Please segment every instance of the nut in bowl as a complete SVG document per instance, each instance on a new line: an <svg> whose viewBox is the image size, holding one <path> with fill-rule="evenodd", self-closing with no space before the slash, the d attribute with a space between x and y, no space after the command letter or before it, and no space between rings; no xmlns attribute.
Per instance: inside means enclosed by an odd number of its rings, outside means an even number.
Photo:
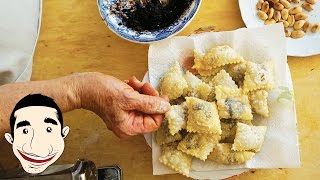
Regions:
<svg viewBox="0 0 320 180"><path fill-rule="evenodd" d="M196 14L201 4L201 0L149 0L145 1L129 0L97 0L99 11L102 18L110 29L112 31L119 36L127 40L138 43L151 43L166 39L178 33L188 25Z"/></svg>
<svg viewBox="0 0 320 180"><path fill-rule="evenodd" d="M315 0L305 0L301 1L287 0L239 0L239 4L242 18L244 22L248 28L257 27L279 23L283 24L284 28L284 32L287 37L287 55L292 56L309 56L313 55L320 54L320 34L318 28L320 21L320 2Z"/></svg>

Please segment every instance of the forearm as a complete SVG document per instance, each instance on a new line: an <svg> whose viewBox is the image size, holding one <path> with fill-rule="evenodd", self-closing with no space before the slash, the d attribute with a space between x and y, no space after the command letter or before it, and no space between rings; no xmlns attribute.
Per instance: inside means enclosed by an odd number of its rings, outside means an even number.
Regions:
<svg viewBox="0 0 320 180"><path fill-rule="evenodd" d="M53 98L60 108L62 112L65 112L79 108L81 108L81 102L79 95L80 83L78 79L82 78L83 74L76 74L56 79L44 81L38 81L18 83L8 84L0 86L0 134L10 131L9 119L11 112L18 101L24 97L29 94L41 94Z"/></svg>

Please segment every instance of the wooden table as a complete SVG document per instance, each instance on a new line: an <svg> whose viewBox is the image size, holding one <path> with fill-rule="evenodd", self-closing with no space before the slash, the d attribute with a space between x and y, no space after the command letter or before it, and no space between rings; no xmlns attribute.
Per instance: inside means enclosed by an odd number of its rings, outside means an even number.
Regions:
<svg viewBox="0 0 320 180"><path fill-rule="evenodd" d="M51 79L71 74L75 72L96 71L111 75L121 79L125 79L133 75L141 79L147 70L147 61L148 45L135 44L119 38L107 28L99 14L95 0L58 0L52 1L44 0L43 5L43 13L41 31L34 58L33 73L32 80L40 80ZM127 140L120 140L111 133L97 116L91 112L83 110L78 110L64 114L65 123L72 129L66 140L65 152L56 164L72 163L78 158L86 158L94 161L98 166L117 164L122 167L125 180L176 179L187 179L180 175L152 176L151 150L146 144L142 136L137 136ZM297 108L301 155L301 169L279 169L251 171L235 178L240 179L316 179L320 174L320 156L318 156L320 145L320 55L311 57L301 58L289 57L288 61L292 74ZM188 35L198 28L211 25L216 26L220 30L233 30L244 26L240 13L237 0L204 0L200 10L193 22L179 35Z"/></svg>

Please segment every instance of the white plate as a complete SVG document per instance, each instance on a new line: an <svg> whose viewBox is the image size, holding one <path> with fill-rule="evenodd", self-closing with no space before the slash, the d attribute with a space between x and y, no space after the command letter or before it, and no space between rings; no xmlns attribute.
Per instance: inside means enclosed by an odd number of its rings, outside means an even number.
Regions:
<svg viewBox="0 0 320 180"><path fill-rule="evenodd" d="M309 56L313 55L320 54L320 32L316 33L314 33L308 32L305 36L305 37L298 39L287 38L287 55L290 56ZM258 18L257 14L256 5L258 1L259 0L239 0L239 4L241 12L241 15L244 22L248 28L255 27L259 27L264 26L264 22ZM320 2L319 2L314 5L314 10L310 12L303 10L309 16L307 20L313 24L318 23L320 23ZM297 5L293 4L292 3L292 7ZM272 44L268 45L272 47Z"/></svg>
<svg viewBox="0 0 320 180"><path fill-rule="evenodd" d="M195 179L213 179L211 180L230 178L228 177L236 176L245 172L249 171L251 169L233 169L231 170L227 170L207 171L201 171L191 170L190 173L190 177L194 178ZM293 89L293 87L291 75L290 70L288 64L286 66L286 77L289 89ZM144 138L145 138L147 144L152 148L152 137L151 133L149 134L144 134ZM145 75L144 74L143 82L149 82L149 74L147 71ZM214 174L214 177L212 177L212 174ZM295 114L295 118L296 120L296 116Z"/></svg>

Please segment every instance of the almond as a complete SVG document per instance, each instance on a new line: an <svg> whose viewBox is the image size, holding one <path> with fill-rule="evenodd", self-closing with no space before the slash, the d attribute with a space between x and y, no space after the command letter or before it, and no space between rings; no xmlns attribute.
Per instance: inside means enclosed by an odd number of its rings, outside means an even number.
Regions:
<svg viewBox="0 0 320 180"><path fill-rule="evenodd" d="M260 19L265 20L269 17L268 16L264 11L259 10L257 14Z"/></svg>
<svg viewBox="0 0 320 180"><path fill-rule="evenodd" d="M275 11L274 14L274 20L277 22L281 20L281 15L280 11Z"/></svg>
<svg viewBox="0 0 320 180"><path fill-rule="evenodd" d="M290 37L291 33L286 27L285 31L285 35L286 37Z"/></svg>
<svg viewBox="0 0 320 180"><path fill-rule="evenodd" d="M256 6L257 10L261 10L263 2L265 1L263 0L259 0Z"/></svg>
<svg viewBox="0 0 320 180"><path fill-rule="evenodd" d="M285 28L289 27L289 23L288 22L284 20L280 20L280 22L282 22Z"/></svg>
<svg viewBox="0 0 320 180"><path fill-rule="evenodd" d="M269 19L267 20L266 20L264 24L266 25L275 24L277 22L273 19Z"/></svg>
<svg viewBox="0 0 320 180"><path fill-rule="evenodd" d="M286 0L280 0L280 2L285 8L289 9L291 6L290 2L289 2Z"/></svg>
<svg viewBox="0 0 320 180"><path fill-rule="evenodd" d="M317 0L307 0L305 1L311 4L313 4L317 3Z"/></svg>
<svg viewBox="0 0 320 180"><path fill-rule="evenodd" d="M262 6L261 10L265 12L266 13L268 13L269 9L269 5L268 1L265 1L262 5Z"/></svg>
<svg viewBox="0 0 320 180"><path fill-rule="evenodd" d="M305 23L305 20L300 20L295 22L293 27L294 27L295 30L298 30L302 28Z"/></svg>
<svg viewBox="0 0 320 180"><path fill-rule="evenodd" d="M257 10L261 10L262 6L262 2L261 4L259 0L257 4L256 3L256 8Z"/></svg>
<svg viewBox="0 0 320 180"><path fill-rule="evenodd" d="M320 23L313 25L311 29L312 32L315 33L319 31L320 29L320 24L318 24Z"/></svg>
<svg viewBox="0 0 320 180"><path fill-rule="evenodd" d="M292 27L294 25L295 21L294 15L291 15L289 16L287 21L288 21L290 27Z"/></svg>
<svg viewBox="0 0 320 180"><path fill-rule="evenodd" d="M287 20L289 15L289 10L287 9L283 9L281 12L282 18L283 20Z"/></svg>
<svg viewBox="0 0 320 180"><path fill-rule="evenodd" d="M270 8L268 14L268 19L272 19L274 15L274 9L272 8Z"/></svg>
<svg viewBox="0 0 320 180"><path fill-rule="evenodd" d="M307 21L307 23L306 21L303 27L303 31L305 32L308 32L311 26L311 23Z"/></svg>
<svg viewBox="0 0 320 180"><path fill-rule="evenodd" d="M291 32L291 37L295 39L303 37L305 35L304 31L300 30L295 30Z"/></svg>
<svg viewBox="0 0 320 180"><path fill-rule="evenodd" d="M295 20L303 20L307 19L308 15L307 15L303 13L297 13L299 14L295 14Z"/></svg>
<svg viewBox="0 0 320 180"><path fill-rule="evenodd" d="M280 11L283 9L284 9L284 5L283 5L280 3L275 3L274 5L274 9Z"/></svg>
<svg viewBox="0 0 320 180"><path fill-rule="evenodd" d="M297 6L298 7L295 7L289 10L289 14L293 15L296 14L297 14L302 12L302 8Z"/></svg>
<svg viewBox="0 0 320 180"><path fill-rule="evenodd" d="M312 4L305 2L302 4L302 7L308 11L312 11L314 8Z"/></svg>

